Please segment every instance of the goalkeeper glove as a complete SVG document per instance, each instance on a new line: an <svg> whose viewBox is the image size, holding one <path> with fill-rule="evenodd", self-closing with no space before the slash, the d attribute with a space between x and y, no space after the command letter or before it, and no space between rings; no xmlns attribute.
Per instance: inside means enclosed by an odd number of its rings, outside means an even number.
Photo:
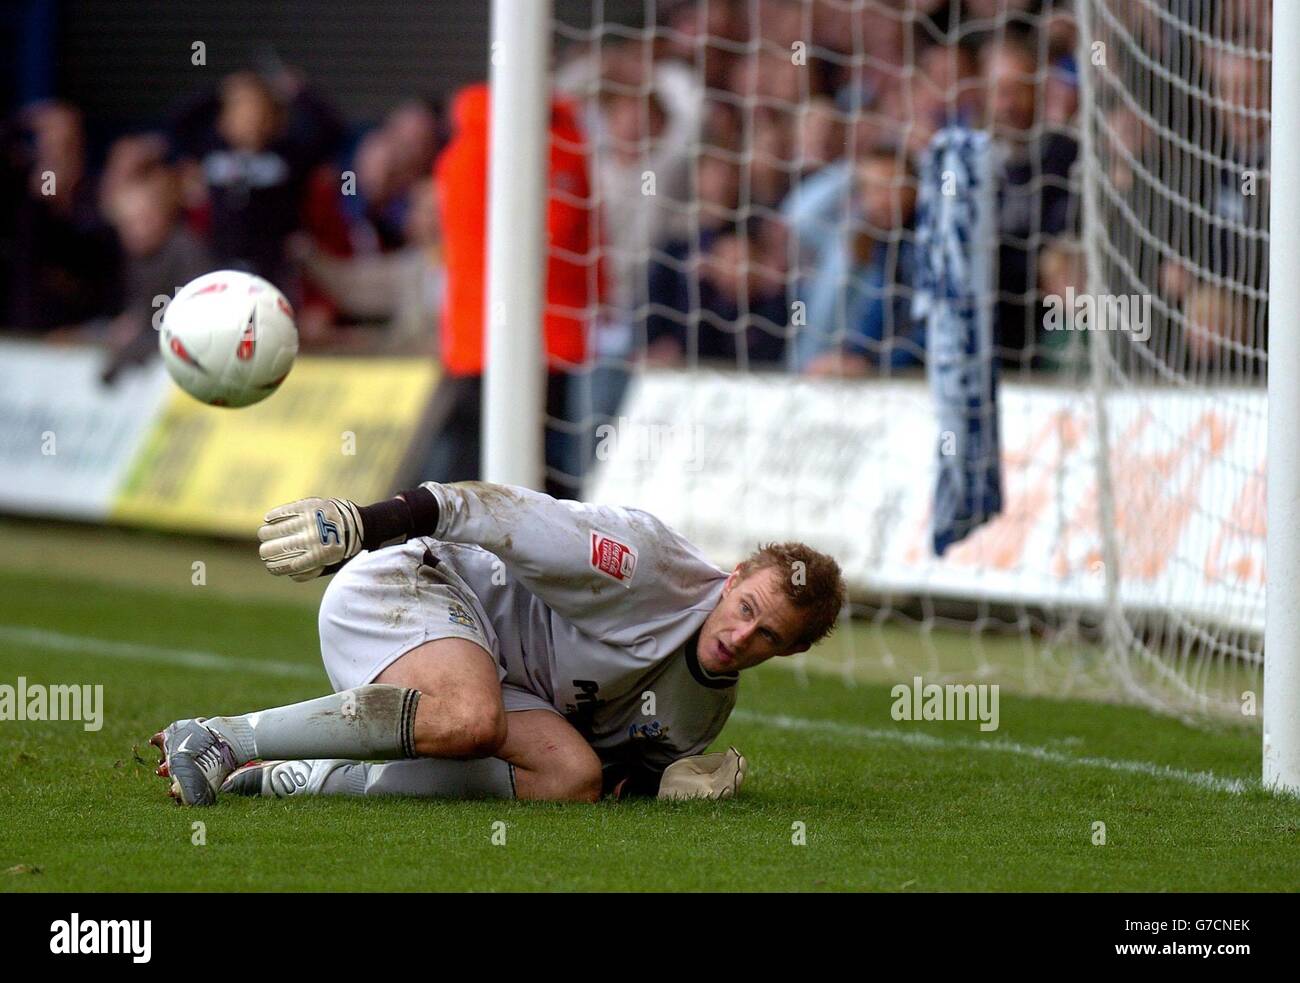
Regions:
<svg viewBox="0 0 1300 983"><path fill-rule="evenodd" d="M307 498L277 507L265 515L265 523L259 529L259 556L273 575L290 575L294 581L305 581L334 571L362 550L364 530L360 510L350 500Z"/></svg>
<svg viewBox="0 0 1300 983"><path fill-rule="evenodd" d="M747 761L734 746L725 751L687 757L671 763L664 771L658 793L659 799L684 799L703 798L718 800L730 797L738 793L747 772Z"/></svg>
<svg viewBox="0 0 1300 983"><path fill-rule="evenodd" d="M427 487L416 487L386 501L361 507L347 500L310 498L283 505L266 514L265 523L259 530L259 555L271 573L277 575L289 574L296 582L335 572L348 560L365 549L377 549L392 542L404 542L412 536L432 535L436 530L440 514L437 499Z"/></svg>

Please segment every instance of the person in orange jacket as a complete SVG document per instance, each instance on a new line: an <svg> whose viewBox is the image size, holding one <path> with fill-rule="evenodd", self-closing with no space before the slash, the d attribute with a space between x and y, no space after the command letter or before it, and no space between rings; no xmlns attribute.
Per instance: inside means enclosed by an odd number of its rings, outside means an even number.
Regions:
<svg viewBox="0 0 1300 983"><path fill-rule="evenodd" d="M490 90L481 82L462 89L451 102L453 137L434 165L446 274L446 288L440 320L442 363L446 375L437 396L442 423L428 465L429 476L446 482L479 478L482 381L484 366L487 200L489 166ZM548 367L547 414L553 421L566 419L570 375L586 361L587 323L604 293L604 273L600 259L598 222L590 184L587 141L573 105L557 99L551 106L544 338ZM546 438L547 490L566 498L574 495L577 467L564 432L548 425ZM556 480L555 471L574 476L574 481Z"/></svg>

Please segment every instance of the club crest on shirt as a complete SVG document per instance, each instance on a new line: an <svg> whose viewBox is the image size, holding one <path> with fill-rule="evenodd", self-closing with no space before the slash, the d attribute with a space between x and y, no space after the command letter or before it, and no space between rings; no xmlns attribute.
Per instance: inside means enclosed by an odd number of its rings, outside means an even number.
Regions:
<svg viewBox="0 0 1300 983"><path fill-rule="evenodd" d="M628 728L628 737L632 740L657 740L666 739L668 732L668 727L664 726L657 719L644 724L631 724Z"/></svg>
<svg viewBox="0 0 1300 983"><path fill-rule="evenodd" d="M476 629L477 625L471 614L458 602L451 602L448 608L448 616L450 621L468 628Z"/></svg>
<svg viewBox="0 0 1300 983"><path fill-rule="evenodd" d="M635 572L637 557L637 552L635 548L593 528L590 534L590 564L593 569L629 587Z"/></svg>

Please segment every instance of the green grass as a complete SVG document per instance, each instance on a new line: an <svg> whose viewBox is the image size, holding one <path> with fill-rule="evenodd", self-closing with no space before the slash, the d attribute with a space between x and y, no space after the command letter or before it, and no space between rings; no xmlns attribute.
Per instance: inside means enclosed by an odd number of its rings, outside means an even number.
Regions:
<svg viewBox="0 0 1300 983"><path fill-rule="evenodd" d="M595 806L329 799L295 802L226 799L209 810L180 810L166 798L147 736L174 717L250 710L320 695L328 687L319 665L313 603L320 589L259 591L261 571L247 546L93 533L94 571L70 561L64 547L81 533L19 525L19 537L60 545L60 557L44 575L22 548L0 562L0 683L99 683L106 689L104 729L90 734L75 722L0 722L0 891L196 890L1018 890L1223 891L1294 890L1300 886L1300 802L1259 789L1259 729L1214 724L1192 727L1130 707L1002 694L998 732L984 735L973 722L894 722L888 682L846 683L841 677L766 666L745 675L740 706L719 743L736 743L752 761L743 796L724 803L603 802ZM249 661L236 669L175 664L173 650L196 650ZM1190 772L1243 781L1243 792L1202 786ZM190 585L190 559L210 557L208 587ZM934 635L939 651L961 652L966 634ZM915 636L890 628L890 648L906 653ZM268 661L301 665L300 675L258 671ZM1124 763L1174 769L1168 776L1122 770ZM1106 845L1093 845L1093 822L1106 823ZM205 824L206 845L193 845L195 821ZM495 823L505 823L506 843L493 845ZM870 652L865 628L848 641ZM795 823L806 829L806 845L793 845Z"/></svg>

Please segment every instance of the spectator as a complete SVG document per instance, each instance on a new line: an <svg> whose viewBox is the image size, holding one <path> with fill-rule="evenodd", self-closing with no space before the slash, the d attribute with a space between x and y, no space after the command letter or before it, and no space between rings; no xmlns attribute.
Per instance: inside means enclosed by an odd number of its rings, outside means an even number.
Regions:
<svg viewBox="0 0 1300 983"><path fill-rule="evenodd" d="M395 167L400 187L410 188L428 177L438 152L443 144L443 121L439 105L420 99L411 99L400 104L387 115L383 127L392 140L396 153Z"/></svg>
<svg viewBox="0 0 1300 983"><path fill-rule="evenodd" d="M74 325L106 313L114 307L118 256L111 229L102 221L86 156L85 137L81 113L68 103L48 102L28 108L11 138L14 187L7 198L8 282L4 284L4 327L39 333Z"/></svg>
<svg viewBox="0 0 1300 983"><path fill-rule="evenodd" d="M345 317L384 324L377 345L367 343L364 347L377 347L389 353L423 354L430 357L437 355L437 306L444 286L437 205L432 179L427 178L413 187L403 235L405 245L395 251L370 253L341 258L319 248L311 237L304 236L295 242L305 271L328 295Z"/></svg>
<svg viewBox="0 0 1300 983"><path fill-rule="evenodd" d="M163 311L157 299L174 297L176 290L196 277L216 268L203 244L181 224L178 182L175 174L163 165L156 165L143 174L116 185L107 202L109 217L116 229L125 259L121 311L112 321L106 338L111 356L103 378L110 383L126 365L141 364L156 354L158 343L153 319Z"/></svg>
<svg viewBox="0 0 1300 983"><path fill-rule="evenodd" d="M1044 120L1047 125L1068 131L1073 128L1080 101L1078 67L1072 54L1066 54L1052 61L1044 91Z"/></svg>
<svg viewBox="0 0 1300 983"><path fill-rule="evenodd" d="M1160 291L1174 315L1158 319L1151 344L1179 371L1203 368L1212 360L1232 374L1258 379L1264 375L1268 340L1266 295L1269 262L1267 239L1258 233L1266 226L1270 203L1269 126L1271 102L1269 60L1256 48L1259 30L1267 31L1268 6L1249 10L1230 4L1219 12L1231 23L1239 22L1232 47L1201 46L1198 61L1211 80L1216 98L1208 122L1205 146L1215 147L1214 153L1194 157L1168 144L1169 138L1138 120L1123 106L1108 114L1112 142L1134 153L1145 168L1181 167L1184 191L1165 200L1172 213L1165 219L1169 229L1179 230L1176 243L1158 255ZM1118 159L1114 166L1128 201L1141 210L1149 193L1146 181L1135 181L1129 166ZM1140 260L1148 256L1144 242L1136 247ZM1212 315L1224 318L1224 324L1211 324Z"/></svg>
<svg viewBox="0 0 1300 983"><path fill-rule="evenodd" d="M452 103L453 137L435 165L435 177L447 275L447 286L440 320L442 361L446 376L436 399L445 415L425 476L445 481L473 479L479 475L482 378L484 363L485 246L487 215L489 89L480 83L460 91ZM572 108L565 101L552 104L550 128L550 194L547 212L548 252L544 322L545 350L548 359L547 414L556 422L547 433L548 491L563 495L572 491L572 483L563 479L580 469L570 460L565 421L568 414L568 373L584 361L586 354L586 311L599 303L602 278L596 247L598 238L588 170L587 144Z"/></svg>
<svg viewBox="0 0 1300 983"><path fill-rule="evenodd" d="M715 231L728 224L734 223L738 216L741 169L728 154L711 150L704 150L699 157L696 166L697 199L699 207L698 223L702 231Z"/></svg>
<svg viewBox="0 0 1300 983"><path fill-rule="evenodd" d="M710 0L702 4L697 0L674 0L660 5L663 30L656 34L657 57L672 59L686 66L698 65L707 90L724 90L736 56L736 49L744 44L748 37L743 29L741 5L737 0Z"/></svg>
<svg viewBox="0 0 1300 983"><path fill-rule="evenodd" d="M828 60L812 57L797 62L789 55L790 43L778 44L779 51L767 50L739 59L731 72L729 99L739 99L746 108L745 151L749 160L747 204L775 210L788 191L797 168L797 152L803 120L800 111L805 99L829 96L834 90L835 68ZM798 24L797 9L781 1L764 10L763 29L783 33L789 29L788 14L793 10Z"/></svg>
<svg viewBox="0 0 1300 983"><path fill-rule="evenodd" d="M691 70L674 61L647 62L645 46L628 43L607 50L601 60L581 59L561 69L556 82L557 91L579 94L598 92L598 111L587 115L587 126L593 136L596 186L603 208L612 289L611 338L601 346L610 354L626 355L630 348L632 319L646 298L645 270L652 251L687 232L691 149L699 137L702 113L702 95Z"/></svg>
<svg viewBox="0 0 1300 983"><path fill-rule="evenodd" d="M998 301L995 308L995 342L1002 365L1027 369L1032 364L1043 308L1038 291L1038 256L1043 242L1066 231L1073 214L1069 173L1077 155L1077 141L1062 133L1042 127L1038 118L1040 75L1036 47L1028 37L1010 31L985 42L980 51L983 79L988 92L991 130L1004 163L998 203Z"/></svg>
<svg viewBox="0 0 1300 983"><path fill-rule="evenodd" d="M254 73L240 72L225 78L216 101L209 97L188 108L175 123L175 138L180 156L189 156L200 164L207 188L210 213L210 244L218 266L247 270L267 278L292 296L298 294L285 249L287 237L300 225L306 185L312 172L335 148L341 131L333 111L310 95L297 78L282 79L279 91Z"/></svg>
<svg viewBox="0 0 1300 983"><path fill-rule="evenodd" d="M908 74L896 100L898 121L904 133L904 143L914 161L918 162L936 132L949 125L974 125L979 119L982 98L978 56L968 44L935 44L923 32L917 31L915 67Z"/></svg>
<svg viewBox="0 0 1300 983"><path fill-rule="evenodd" d="M852 167L845 160L805 194L794 194L783 210L800 245L801 274L797 296L804 302L806 322L795 341L791 367L807 374L864 376L874 370L888 371L920 364L924 346L922 328L910 317L910 290L915 262L913 225L916 197L916 174L902 148L885 144L874 147Z"/></svg>
<svg viewBox="0 0 1300 983"><path fill-rule="evenodd" d="M1084 294L1087 290L1083 249L1079 240L1063 236L1044 247L1039 264L1040 291L1043 295L1067 298L1072 290L1075 296ZM1088 342L1087 332L1075 330L1074 311L1062 308L1065 321L1061 326L1062 330L1044 331L1035 362L1038 368L1048 371L1075 372L1085 370L1086 346Z"/></svg>
<svg viewBox="0 0 1300 983"><path fill-rule="evenodd" d="M1265 241L1247 231L1266 228L1269 203L1268 193L1270 104L1270 60L1243 50L1215 50L1207 47L1203 52L1215 87L1214 146L1220 150L1196 169L1203 185L1202 194L1190 201L1181 218L1194 233L1188 236L1185 263L1240 281L1251 278L1247 285L1261 291L1266 289L1268 262ZM1219 221L1213 225L1201 217L1206 209Z"/></svg>
<svg viewBox="0 0 1300 983"><path fill-rule="evenodd" d="M370 131L358 144L351 167L356 177L355 193L344 197L349 225L349 237L355 252L364 255L399 249L404 243L405 214L409 185L404 185L399 177L396 142L388 131L381 127Z"/></svg>
<svg viewBox="0 0 1300 983"><path fill-rule="evenodd" d="M797 120L795 140L795 159L800 167L798 178L805 179L836 159L844 152L847 134L847 125L834 100L828 96L815 96L800 106Z"/></svg>
<svg viewBox="0 0 1300 983"><path fill-rule="evenodd" d="M779 365L784 361L787 312L783 277L773 265L764 220L755 218L738 229L729 224L702 231L698 254L687 239L669 244L664 257L653 264L650 273L651 313L647 320L647 360L653 365L674 366L701 360L718 360L744 369L754 365Z"/></svg>
<svg viewBox="0 0 1300 983"><path fill-rule="evenodd" d="M356 194L346 196L345 203L348 208L353 252L362 255L401 249L407 244L408 218L416 188L428 179L441 138L441 125L435 110L424 102L413 100L401 105L389 113L384 123L366 135L356 150L353 166L357 182Z"/></svg>
<svg viewBox="0 0 1300 983"><path fill-rule="evenodd" d="M754 112L749 144L746 208L761 211L775 211L789 190L795 168L793 143L795 136L793 125L795 117L787 113L771 110Z"/></svg>
<svg viewBox="0 0 1300 983"><path fill-rule="evenodd" d="M1103 146L1103 152L1113 147L1109 154L1106 169L1106 180L1131 206L1142 189L1137 187L1136 178L1130 158L1138 162L1139 166L1145 167L1150 164L1150 149L1153 142L1150 128L1138 113L1126 106L1120 106L1108 113L1104 122L1106 137Z"/></svg>
<svg viewBox="0 0 1300 983"><path fill-rule="evenodd" d="M1189 291L1184 307L1183 333L1185 358L1178 368L1193 378L1202 379L1209 377L1259 379L1265 375L1266 362L1259 348L1252 341L1258 329L1255 303L1226 288L1207 284L1198 284Z"/></svg>
<svg viewBox="0 0 1300 983"><path fill-rule="evenodd" d="M120 189L150 175L154 169L164 164L168 150L166 137L159 133L142 133L122 137L113 142L108 151L98 190L98 202L101 213L108 217L112 209L112 203Z"/></svg>
<svg viewBox="0 0 1300 983"><path fill-rule="evenodd" d="M628 381L628 365L634 354L636 330L644 320L648 294L647 272L658 249L688 233L691 223L690 166L705 115L712 112L733 125L737 122L727 108L705 102L694 69L672 59L650 62L651 47L623 42L604 51L599 58L583 57L570 62L556 74L556 91L586 100L585 122L593 147L593 189L600 204L609 277L609 301L591 328L592 362L574 392L572 416L589 420L591 430L615 416ZM729 66L731 58L720 58L711 63Z"/></svg>

